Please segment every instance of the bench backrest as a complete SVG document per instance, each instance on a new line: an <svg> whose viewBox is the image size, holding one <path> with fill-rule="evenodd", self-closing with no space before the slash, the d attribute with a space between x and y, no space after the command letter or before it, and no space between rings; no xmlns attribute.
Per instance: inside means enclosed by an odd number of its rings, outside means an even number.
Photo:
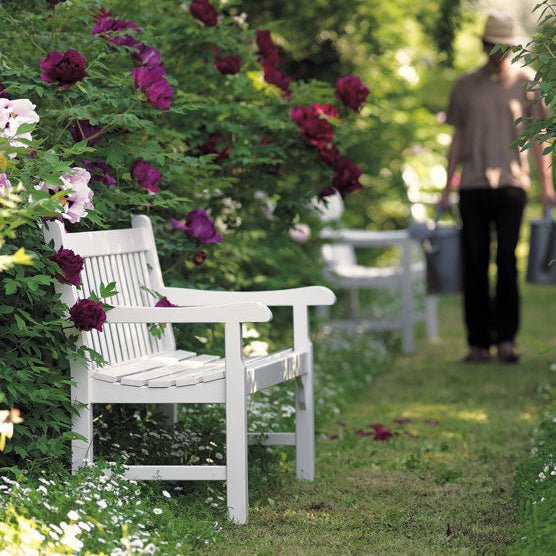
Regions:
<svg viewBox="0 0 556 556"><path fill-rule="evenodd" d="M164 287L150 219L146 216L135 216L132 221L132 228L126 229L89 232L67 233L62 222L56 221L47 223L45 230L45 241L54 240L54 249L63 247L72 250L84 259L84 267L81 273L81 288L59 284L56 289L61 295L62 301L70 307L80 298L87 298L93 290L98 296L100 282L106 283L115 282L118 295L109 299L107 303L115 305L153 307L158 300L142 288L158 291ZM82 342L99 353L112 364L133 360L145 356L175 349L175 343L171 325L166 325L164 333L160 341L148 331L148 324L104 324L102 332L94 331L82 333Z"/></svg>

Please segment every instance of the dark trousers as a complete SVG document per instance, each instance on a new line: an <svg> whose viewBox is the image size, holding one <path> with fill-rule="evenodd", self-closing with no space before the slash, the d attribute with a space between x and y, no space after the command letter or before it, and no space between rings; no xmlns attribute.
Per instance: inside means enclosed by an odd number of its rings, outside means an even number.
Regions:
<svg viewBox="0 0 556 556"><path fill-rule="evenodd" d="M462 220L463 282L464 304L464 312L469 346L488 348L492 345L505 341L513 341L518 331L520 318L520 303L515 252L518 240L523 211L527 199L525 190L515 187L503 187L496 189L475 189L461 190L459 206ZM497 277L494 291L491 295L488 272L491 255L492 231L495 232Z"/></svg>

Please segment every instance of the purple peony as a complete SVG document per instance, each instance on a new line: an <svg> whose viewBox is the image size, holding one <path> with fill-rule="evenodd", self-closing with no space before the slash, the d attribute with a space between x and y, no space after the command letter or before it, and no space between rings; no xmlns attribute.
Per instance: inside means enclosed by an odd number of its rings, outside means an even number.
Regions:
<svg viewBox="0 0 556 556"><path fill-rule="evenodd" d="M189 6L189 10L192 16L202 22L207 26L216 26L218 23L218 13L217 11L208 0L193 0Z"/></svg>
<svg viewBox="0 0 556 556"><path fill-rule="evenodd" d="M185 223L172 217L171 222L174 229L182 231L191 239L203 244L219 243L223 241L223 237L218 233L212 221L204 209L194 209L187 214L185 218Z"/></svg>
<svg viewBox="0 0 556 556"><path fill-rule="evenodd" d="M100 133L102 129L102 125L93 125L87 120L78 120L69 127L70 134L75 142L79 142L88 139L87 144L92 147L101 141L104 137L102 133Z"/></svg>
<svg viewBox="0 0 556 556"><path fill-rule="evenodd" d="M159 300L155 305L155 307L170 308L178 307L178 305L171 303L166 296L162 296Z"/></svg>
<svg viewBox="0 0 556 556"><path fill-rule="evenodd" d="M57 264L61 268L61 273L54 274L56 279L63 284L70 284L78 287L81 283L80 274L83 268L83 258L79 255L75 254L73 250L61 248L61 249L52 253L48 258Z"/></svg>
<svg viewBox="0 0 556 556"><path fill-rule="evenodd" d="M197 266L201 266L205 261L208 257L208 255L205 251L201 250L196 252L195 252L192 258L193 263Z"/></svg>
<svg viewBox="0 0 556 556"><path fill-rule="evenodd" d="M234 75L240 72L241 64L241 59L239 55L231 55L221 58L216 58L214 64L217 70L223 75Z"/></svg>
<svg viewBox="0 0 556 556"><path fill-rule="evenodd" d="M345 157L340 157L335 168L332 182L334 187L340 194L344 198L351 192L361 189L363 187L359 181L362 171L355 164Z"/></svg>
<svg viewBox="0 0 556 556"><path fill-rule="evenodd" d="M329 166L334 167L340 157L340 152L338 147L329 144L325 147L319 148L319 154L322 160Z"/></svg>
<svg viewBox="0 0 556 556"><path fill-rule="evenodd" d="M131 177L145 190L156 194L160 189L158 186L162 180L161 174L159 170L152 166L142 159L137 159L133 164L131 170Z"/></svg>
<svg viewBox="0 0 556 556"><path fill-rule="evenodd" d="M106 319L106 314L103 308L102 302L88 299L78 299L76 303L69 309L69 318L77 329L81 331L90 331L95 329L102 333L102 327Z"/></svg>
<svg viewBox="0 0 556 556"><path fill-rule="evenodd" d="M121 32L129 30L136 34L142 33L136 24L132 21L121 20L117 18L109 17L100 17L92 30L92 34L100 36L100 38L117 46L123 46L134 47L138 42L135 37L127 33L124 34Z"/></svg>
<svg viewBox="0 0 556 556"><path fill-rule="evenodd" d="M350 75L348 75L338 79L336 83L335 96L347 107L356 112L359 112L369 93L369 89L365 86L359 77Z"/></svg>
<svg viewBox="0 0 556 556"><path fill-rule="evenodd" d="M50 51L45 58L41 58L40 62L41 74L41 79L46 82L51 83L57 83L60 88L68 89L88 75L85 68L86 64L86 58L82 54L75 50L71 49L62 54L57 51Z"/></svg>
<svg viewBox="0 0 556 556"><path fill-rule="evenodd" d="M90 184L102 184L108 186L113 186L117 185L117 180L110 174L115 171L107 164L101 160L92 161L92 160L85 159L81 161L82 166L91 174Z"/></svg>
<svg viewBox="0 0 556 556"><path fill-rule="evenodd" d="M156 66L141 66L132 68L131 71L137 89L141 90L146 96L152 106L161 110L166 110L170 107L173 97L174 92L167 80L165 76L166 71L161 65Z"/></svg>
<svg viewBox="0 0 556 556"><path fill-rule="evenodd" d="M142 65L147 66L160 66L161 62L161 53L155 48L147 45L143 43L136 44L136 52L132 54L133 58Z"/></svg>

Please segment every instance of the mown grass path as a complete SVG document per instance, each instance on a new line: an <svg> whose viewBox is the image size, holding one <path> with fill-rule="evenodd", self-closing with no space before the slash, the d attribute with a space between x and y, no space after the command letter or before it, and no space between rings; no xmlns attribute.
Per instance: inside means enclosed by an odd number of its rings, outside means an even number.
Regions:
<svg viewBox="0 0 556 556"><path fill-rule="evenodd" d="M256 488L251 494L250 524L244 527L228 526L208 551L212 554L394 554L412 555L435 554L503 554L516 535L515 512L511 495L514 468L527 454L530 435L542 406L541 390L550 373L549 366L556 358L556 298L551 288L525 286L523 328L520 339L524 360L517 366L502 365L495 361L479 366L467 366L456 362L465 349L459 299L444 299L441 306L442 340L434 345L421 340L415 356L397 358L391 367L377 376L372 384L338 417L332 418L325 430L329 438L338 435L336 439L320 438L318 442L317 477L315 483L298 483L293 478L292 458L286 463L287 477L280 484ZM378 422L399 433L387 441L375 441L372 436L360 437L355 432ZM400 426L392 421L408 417L409 423Z"/></svg>

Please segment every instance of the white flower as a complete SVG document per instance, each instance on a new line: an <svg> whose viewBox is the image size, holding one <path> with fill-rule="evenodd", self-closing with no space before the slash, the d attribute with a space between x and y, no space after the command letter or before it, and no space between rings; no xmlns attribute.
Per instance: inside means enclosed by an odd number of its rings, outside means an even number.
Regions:
<svg viewBox="0 0 556 556"><path fill-rule="evenodd" d="M311 230L308 224L300 223L293 226L288 232L289 236L294 242L299 243L305 243L310 239L311 235Z"/></svg>
<svg viewBox="0 0 556 556"><path fill-rule="evenodd" d="M162 509L158 508L154 508L153 511L154 514L159 515L163 513Z"/></svg>
<svg viewBox="0 0 556 556"><path fill-rule="evenodd" d="M32 140L31 132L22 133L18 133L19 127L23 124L32 124L38 122L40 118L34 110L35 106L27 99L17 99L13 100L5 99L0 99L0 138L8 139L7 144L12 147L21 147L25 148L28 146L17 139ZM11 153L8 157L14 158L17 153ZM0 149L3 142L0 140Z"/></svg>
<svg viewBox="0 0 556 556"><path fill-rule="evenodd" d="M107 507L107 503L103 500L99 500L97 503L97 505L100 507L98 508L105 509Z"/></svg>
<svg viewBox="0 0 556 556"><path fill-rule="evenodd" d="M7 198L8 196L12 191L12 187L11 183L7 177L8 176L4 173L0 173L0 197L2 197Z"/></svg>
<svg viewBox="0 0 556 556"><path fill-rule="evenodd" d="M79 515L75 510L71 510L67 513L67 517L71 520L75 521L79 519L80 516Z"/></svg>
<svg viewBox="0 0 556 556"><path fill-rule="evenodd" d="M162 493L163 496L167 498L171 498L171 496L169 492L165 490L163 490Z"/></svg>

